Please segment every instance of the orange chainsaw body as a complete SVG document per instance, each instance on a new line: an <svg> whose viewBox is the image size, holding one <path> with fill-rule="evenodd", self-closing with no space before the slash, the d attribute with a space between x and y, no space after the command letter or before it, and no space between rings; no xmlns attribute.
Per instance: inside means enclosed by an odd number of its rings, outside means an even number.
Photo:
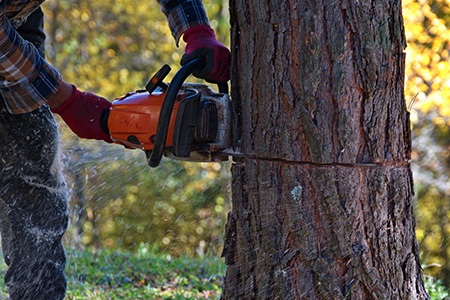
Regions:
<svg viewBox="0 0 450 300"><path fill-rule="evenodd" d="M227 158L221 151L229 147L231 143L231 103L227 93L223 91L216 93L206 85L189 83L184 82L189 75L203 63L200 58L183 65L173 78L169 85L162 81L171 69L168 65L163 66L151 79L144 90L130 93L112 102L107 122L107 127L113 141L128 148L144 150L150 167L158 166L163 156L186 161L221 161ZM223 90L228 88L225 83Z"/></svg>
<svg viewBox="0 0 450 300"><path fill-rule="evenodd" d="M153 150L154 144L154 137L156 134L161 107L164 99L164 93L156 91L151 94L146 91L144 92L133 92L115 100L112 104L110 111L108 122L108 126L111 137L116 143L123 144L125 147L146 150ZM186 96L183 94L179 94L178 98L173 108L172 115L168 130L166 146L171 146L173 136L175 120L180 101Z"/></svg>

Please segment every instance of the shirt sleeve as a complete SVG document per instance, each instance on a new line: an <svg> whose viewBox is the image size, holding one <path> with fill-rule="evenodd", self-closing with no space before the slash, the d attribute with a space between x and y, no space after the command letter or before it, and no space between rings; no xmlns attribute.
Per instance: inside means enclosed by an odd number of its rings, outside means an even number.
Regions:
<svg viewBox="0 0 450 300"><path fill-rule="evenodd" d="M191 27L198 25L203 25L210 26L210 22L207 16L202 0L157 0L161 7L161 10L165 15L169 23L169 27L176 42L177 46L179 42L180 38L185 31Z"/></svg>
<svg viewBox="0 0 450 300"><path fill-rule="evenodd" d="M30 112L46 102L60 87L62 80L62 76L39 54L37 49L33 45L22 38L13 27L6 16L4 3L7 1L3 1L0 5L0 94L4 98L8 111L15 114Z"/></svg>

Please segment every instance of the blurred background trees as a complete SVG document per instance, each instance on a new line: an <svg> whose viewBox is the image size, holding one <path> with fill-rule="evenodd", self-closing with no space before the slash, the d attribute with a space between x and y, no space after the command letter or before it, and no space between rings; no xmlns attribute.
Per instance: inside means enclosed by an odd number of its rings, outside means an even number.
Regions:
<svg viewBox="0 0 450 300"><path fill-rule="evenodd" d="M59 121L67 180L71 197L71 225L66 237L67 243L74 247L105 247L135 250L143 243L160 251L169 251L173 255L179 254L200 255L208 251L218 252L222 246L222 230L230 203L228 163L194 164L166 160L156 169L150 169L146 163L144 153L136 150L127 150L121 146L111 145L96 141L79 140L63 123ZM143 88L153 74L164 64L170 64L174 71L167 77L168 82L178 68L184 47L183 43L177 48L157 1L120 0L114 1L61 0L45 3L47 42L47 59L61 72L67 81L76 85L82 90L92 91L111 100L128 92ZM219 39L229 44L229 28L227 3L223 1L204 1Z"/></svg>
<svg viewBox="0 0 450 300"><path fill-rule="evenodd" d="M72 221L66 242L75 247L107 247L135 250L142 242L161 251L168 251L172 254L201 255L206 252L220 253L226 214L230 207L229 174L229 163L195 164L164 160L160 167L152 170L147 166L142 152L100 142L79 140L60 122L67 179L72 197L71 206ZM425 274L440 277L450 287L450 181L449 177L450 161L450 0L403 0L406 37L408 42L407 52L405 93L410 109L413 134L412 165L415 179L417 231ZM120 0L89 1L85 0L50 0L45 3L47 40L47 58L63 75L66 80L77 85L80 89L95 92L111 100L130 91L141 89L156 70L166 63L177 71L184 47L183 42L177 48L168 28L166 20L156 1ZM204 0L208 14L220 40L229 46L228 0Z"/></svg>
<svg viewBox="0 0 450 300"><path fill-rule="evenodd" d="M450 286L450 132L450 9L450 0L403 0L406 37L408 42L406 64L406 82L405 95L410 107L413 135L412 166L415 180L417 232L425 273L441 278L447 286Z"/></svg>

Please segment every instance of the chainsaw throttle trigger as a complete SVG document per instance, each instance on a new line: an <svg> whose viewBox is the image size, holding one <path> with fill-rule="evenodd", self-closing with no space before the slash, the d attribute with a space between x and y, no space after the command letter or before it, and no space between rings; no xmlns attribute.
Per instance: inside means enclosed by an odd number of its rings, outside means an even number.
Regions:
<svg viewBox="0 0 450 300"><path fill-rule="evenodd" d="M146 90L151 94L158 87L159 87L165 91L166 89L167 91L168 86L167 84L163 82L164 78L168 75L171 70L170 66L166 64L161 67L157 72L150 80L145 87Z"/></svg>

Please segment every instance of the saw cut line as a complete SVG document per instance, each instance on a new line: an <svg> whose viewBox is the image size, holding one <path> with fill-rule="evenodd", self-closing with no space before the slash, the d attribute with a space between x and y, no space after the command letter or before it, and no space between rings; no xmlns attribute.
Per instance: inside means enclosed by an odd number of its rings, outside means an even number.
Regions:
<svg viewBox="0 0 450 300"><path fill-rule="evenodd" d="M409 161L394 161L376 162L354 163L337 163L339 162L322 163L303 161L299 161L283 159L279 158L270 158L251 155L241 154L232 154L233 161L249 159L267 162L279 163L295 165L301 165L315 167L332 167L363 168L369 168L392 167L409 167L410 164Z"/></svg>

